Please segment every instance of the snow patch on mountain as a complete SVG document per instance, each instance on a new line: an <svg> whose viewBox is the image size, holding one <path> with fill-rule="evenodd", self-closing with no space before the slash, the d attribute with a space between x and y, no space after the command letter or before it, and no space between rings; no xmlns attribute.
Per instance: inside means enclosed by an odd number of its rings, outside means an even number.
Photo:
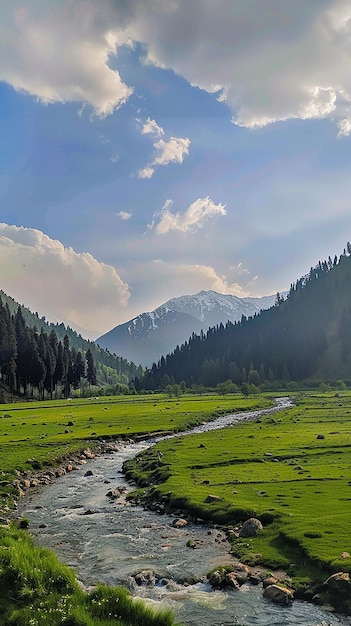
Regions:
<svg viewBox="0 0 351 626"><path fill-rule="evenodd" d="M187 341L192 334L200 332L221 323L225 324L229 321L233 323L240 320L243 316L250 317L274 305L276 295L259 298L240 298L234 295L226 295L211 291L201 291L194 295L186 295L171 299L150 312L143 313L126 323L116 327L96 340L100 346L135 363L149 366L160 359L160 357L173 351L175 347Z"/></svg>

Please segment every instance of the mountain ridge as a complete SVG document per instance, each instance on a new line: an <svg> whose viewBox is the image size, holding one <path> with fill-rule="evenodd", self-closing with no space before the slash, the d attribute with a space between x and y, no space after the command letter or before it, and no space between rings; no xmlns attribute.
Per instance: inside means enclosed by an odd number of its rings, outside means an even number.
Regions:
<svg viewBox="0 0 351 626"><path fill-rule="evenodd" d="M121 354L129 360L147 367L159 360L161 356L166 354L185 341L194 333L205 331L210 327L222 323L239 321L243 315L247 317L254 315L262 309L268 308L274 304L277 295L266 296L259 298L243 298L230 294L221 294L213 290L206 291L202 290L196 294L182 296L170 299L152 311L143 313L124 323L115 327L95 340L98 345L112 352Z"/></svg>
<svg viewBox="0 0 351 626"><path fill-rule="evenodd" d="M351 385L351 244L347 248L340 257L320 262L305 275L292 284L286 298L278 294L274 306L248 318L244 316L241 321L211 328L205 333L194 335L167 355L154 367L146 371L142 380L136 382L140 389L160 389L165 380L188 386L199 385L206 387L215 387L220 383L233 383L238 386L249 385L270 389L297 385L301 382L308 385L329 384Z"/></svg>

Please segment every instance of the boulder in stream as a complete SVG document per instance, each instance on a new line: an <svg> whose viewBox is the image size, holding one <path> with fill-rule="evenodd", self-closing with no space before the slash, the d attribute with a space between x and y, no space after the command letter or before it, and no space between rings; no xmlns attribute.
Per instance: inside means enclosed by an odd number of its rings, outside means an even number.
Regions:
<svg viewBox="0 0 351 626"><path fill-rule="evenodd" d="M273 584L266 587L264 591L264 596L269 599L273 602L281 605L290 606L293 600L293 592L286 588L276 584Z"/></svg>
<svg viewBox="0 0 351 626"><path fill-rule="evenodd" d="M135 573L134 579L135 583L139 586L154 586L156 583L156 578L155 574L153 570L149 569L150 570L144 570L136 574Z"/></svg>

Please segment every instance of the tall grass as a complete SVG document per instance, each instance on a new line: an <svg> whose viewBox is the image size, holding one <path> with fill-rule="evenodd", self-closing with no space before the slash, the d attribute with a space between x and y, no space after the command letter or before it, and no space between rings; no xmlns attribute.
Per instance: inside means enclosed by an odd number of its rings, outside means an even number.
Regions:
<svg viewBox="0 0 351 626"><path fill-rule="evenodd" d="M126 589L114 588L102 585L90 593L85 593L80 587L71 569L59 562L52 552L34 545L32 540L25 531L17 529L13 524L11 527L0 526L0 626L164 626L175 626L174 618L170 610L161 610L155 611L140 601L135 601Z"/></svg>

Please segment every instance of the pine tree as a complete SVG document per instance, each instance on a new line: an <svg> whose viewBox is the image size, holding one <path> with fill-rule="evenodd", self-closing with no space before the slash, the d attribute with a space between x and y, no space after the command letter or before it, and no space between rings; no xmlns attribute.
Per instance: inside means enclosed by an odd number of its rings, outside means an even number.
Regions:
<svg viewBox="0 0 351 626"><path fill-rule="evenodd" d="M97 381L96 375L96 371L91 351L89 348L86 353L87 369L86 377L90 385L96 385Z"/></svg>

